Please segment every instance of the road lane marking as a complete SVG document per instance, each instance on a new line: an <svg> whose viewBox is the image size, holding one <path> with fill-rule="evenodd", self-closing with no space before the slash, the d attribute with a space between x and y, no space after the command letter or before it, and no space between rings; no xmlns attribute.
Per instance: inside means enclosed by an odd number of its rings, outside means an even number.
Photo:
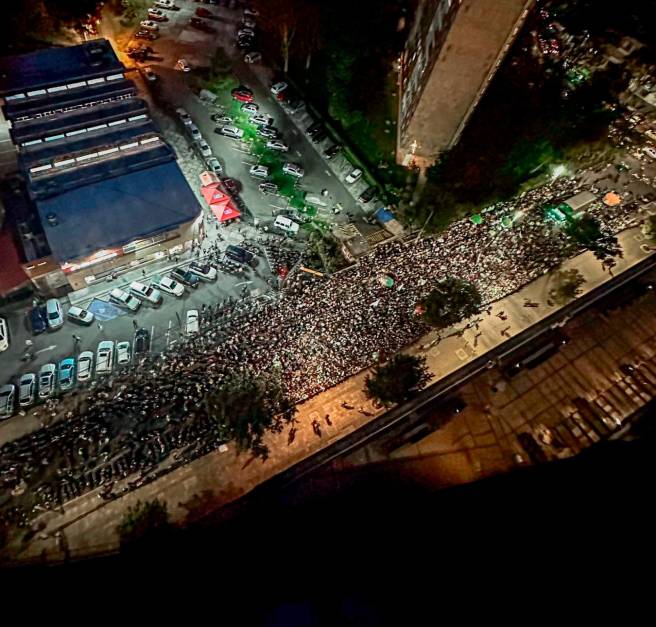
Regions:
<svg viewBox="0 0 656 627"><path fill-rule="evenodd" d="M34 352L36 353L34 354L39 354L45 352L51 351L57 348L57 345L52 345Z"/></svg>
<svg viewBox="0 0 656 627"><path fill-rule="evenodd" d="M296 152L297 156L301 157L302 155L300 151L298 150L294 151Z"/></svg>

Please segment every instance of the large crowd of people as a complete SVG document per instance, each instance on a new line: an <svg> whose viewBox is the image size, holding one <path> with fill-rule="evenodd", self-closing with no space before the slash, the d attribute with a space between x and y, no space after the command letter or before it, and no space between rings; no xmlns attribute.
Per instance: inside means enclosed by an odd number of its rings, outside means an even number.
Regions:
<svg viewBox="0 0 656 627"><path fill-rule="evenodd" d="M222 442L202 400L208 391L216 388L227 374L240 370L256 374L278 371L289 396L297 403L328 389L380 359L392 355L427 331L414 308L444 276L454 276L475 282L486 305L514 291L575 253L577 245L544 217L544 205L555 199L565 199L578 191L576 181L565 177L484 212L480 225L466 219L453 224L439 236L398 240L379 246L351 267L328 278L317 278L301 272L291 273L276 297L208 303L201 312L201 334L181 339L174 349L152 357L86 392L64 420L3 446L0 452L0 479L4 485L0 507L3 517L24 525L43 508L53 508L90 489L104 485L103 498L117 497L116 484L140 471L140 477L120 489L130 489L157 475L164 460L181 464L218 446ZM609 215L600 204L591 207L613 232L629 225L634 217L619 206ZM394 284L380 279L391 276Z"/></svg>

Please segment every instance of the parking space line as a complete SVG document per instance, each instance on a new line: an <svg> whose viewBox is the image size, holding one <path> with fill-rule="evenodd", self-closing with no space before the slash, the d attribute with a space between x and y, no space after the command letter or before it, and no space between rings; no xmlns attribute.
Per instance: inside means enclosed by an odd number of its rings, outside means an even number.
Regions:
<svg viewBox="0 0 656 627"><path fill-rule="evenodd" d="M332 172L328 171L330 170L325 170L325 173L330 176L332 176Z"/></svg>

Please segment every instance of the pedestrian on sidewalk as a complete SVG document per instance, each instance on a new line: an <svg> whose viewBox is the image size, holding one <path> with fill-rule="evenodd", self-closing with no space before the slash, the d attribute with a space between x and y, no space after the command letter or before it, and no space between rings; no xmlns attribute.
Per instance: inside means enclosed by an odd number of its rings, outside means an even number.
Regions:
<svg viewBox="0 0 656 627"><path fill-rule="evenodd" d="M103 326L98 322L97 324L99 331L103 332Z"/></svg>
<svg viewBox="0 0 656 627"><path fill-rule="evenodd" d="M132 321L134 329L137 330L138 328L138 324L136 320L137 319L133 319Z"/></svg>
<svg viewBox="0 0 656 627"><path fill-rule="evenodd" d="M82 341L79 335L73 334L72 336L76 344Z"/></svg>
<svg viewBox="0 0 656 627"><path fill-rule="evenodd" d="M145 279L146 276L146 271L144 267L142 270L142 274Z"/></svg>

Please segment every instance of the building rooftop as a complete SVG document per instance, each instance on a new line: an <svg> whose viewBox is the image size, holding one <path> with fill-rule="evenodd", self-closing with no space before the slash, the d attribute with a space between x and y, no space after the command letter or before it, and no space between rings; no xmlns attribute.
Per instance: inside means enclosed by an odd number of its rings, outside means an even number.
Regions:
<svg viewBox="0 0 656 627"><path fill-rule="evenodd" d="M28 89L35 90L49 86L107 75L108 74L121 72L125 69L107 40L98 39L74 46L44 49L25 54L0 58L0 95L6 95Z"/></svg>
<svg viewBox="0 0 656 627"><path fill-rule="evenodd" d="M51 198L37 202L37 206L45 232L53 254L61 263L89 255L99 250L122 246L136 239L154 235L196 218L201 212L201 207L175 161L167 163L74 189Z"/></svg>

